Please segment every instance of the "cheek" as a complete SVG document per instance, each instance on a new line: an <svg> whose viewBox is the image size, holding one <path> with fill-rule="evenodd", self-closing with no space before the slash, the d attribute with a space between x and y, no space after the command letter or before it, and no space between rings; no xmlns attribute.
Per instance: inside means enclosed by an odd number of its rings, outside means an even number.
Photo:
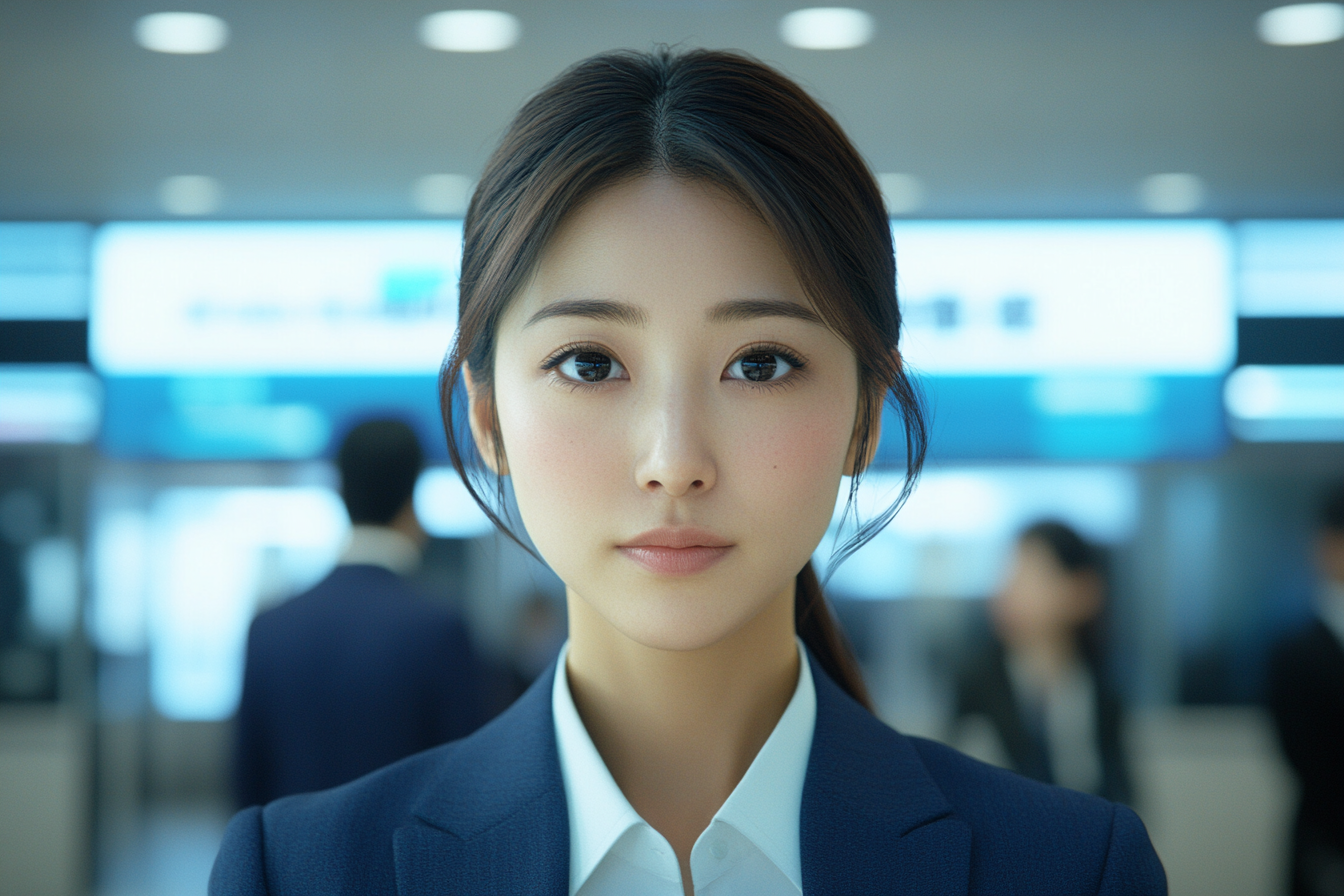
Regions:
<svg viewBox="0 0 1344 896"><path fill-rule="evenodd" d="M741 443L733 454L749 475L774 481L778 485L790 482L803 489L816 481L826 479L831 471L841 473L850 438L853 419L851 414L837 413L835 408L822 404L792 409L784 413L750 415L747 419L739 416L731 426L735 429L744 430Z"/></svg>
<svg viewBox="0 0 1344 896"><path fill-rule="evenodd" d="M602 504L617 481L613 473L620 469L624 450L618 427L613 425L612 415L595 412L593 408L579 407L577 402L556 401L555 387L544 384L510 384L507 399L500 402L498 412L509 470L520 511L534 538L554 529L561 519L580 520L588 507Z"/></svg>
<svg viewBox="0 0 1344 896"><path fill-rule="evenodd" d="M851 398L837 397L834 401L815 402L781 411L737 416L731 427L737 434L728 450L720 452L721 465L751 504L772 515L774 523L787 519L804 539L820 539L832 517L854 422Z"/></svg>

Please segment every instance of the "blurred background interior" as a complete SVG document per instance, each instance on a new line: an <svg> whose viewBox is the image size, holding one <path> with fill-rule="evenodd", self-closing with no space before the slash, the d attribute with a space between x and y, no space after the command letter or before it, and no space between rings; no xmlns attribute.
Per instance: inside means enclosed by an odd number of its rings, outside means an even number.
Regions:
<svg viewBox="0 0 1344 896"><path fill-rule="evenodd" d="M564 66L597 51L662 43L745 49L797 78L830 107L879 175L893 220L909 362L920 372L933 418L931 462L917 492L886 532L835 571L828 586L886 720L911 733L951 739L992 758L1012 744L967 721L963 670L1002 612L1022 528L1046 518L1067 523L1103 557L1105 648L1095 672L1122 707L1129 798L1149 827L1177 895L1285 893L1297 785L1264 707L1272 646L1313 614L1317 504L1344 470L1344 6L1327 2L1276 11L1265 1L892 0L826 13L749 0L513 0L464 16L422 0L122 2L3 0L0 24L0 894L200 894L228 814L230 747L249 621L328 574L351 530L332 459L343 435L369 416L396 416L418 431L429 462L414 491L415 514L430 538L414 581L429 598L457 608L506 691L536 675L563 634L562 587L552 574L491 530L445 459L435 375L454 331L462 212L486 155L520 102ZM898 488L904 448L887 442L858 499L861 512Z"/></svg>

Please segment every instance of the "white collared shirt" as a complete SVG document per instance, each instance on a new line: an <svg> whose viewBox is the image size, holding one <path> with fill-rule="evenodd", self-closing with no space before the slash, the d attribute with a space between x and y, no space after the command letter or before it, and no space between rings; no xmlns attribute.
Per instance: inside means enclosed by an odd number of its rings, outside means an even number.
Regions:
<svg viewBox="0 0 1344 896"><path fill-rule="evenodd" d="M690 866L696 896L798 896L802 893L799 825L803 788L816 718L816 694L805 650L799 641L800 669L795 692L778 723L742 778L692 848ZM615 782L596 749L575 708L566 675L567 643L558 657L552 697L558 751L568 806L570 837L570 896L611 896L638 893L644 896L683 896L679 863L668 841L637 814Z"/></svg>

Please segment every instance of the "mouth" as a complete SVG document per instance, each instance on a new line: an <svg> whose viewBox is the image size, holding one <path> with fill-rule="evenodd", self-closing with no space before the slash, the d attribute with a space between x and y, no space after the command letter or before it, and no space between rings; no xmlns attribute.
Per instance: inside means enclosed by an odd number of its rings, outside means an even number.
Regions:
<svg viewBox="0 0 1344 896"><path fill-rule="evenodd" d="M719 562L734 546L731 542L705 530L688 527L668 528L649 530L616 547L622 554L648 571L659 575L684 576L703 572Z"/></svg>

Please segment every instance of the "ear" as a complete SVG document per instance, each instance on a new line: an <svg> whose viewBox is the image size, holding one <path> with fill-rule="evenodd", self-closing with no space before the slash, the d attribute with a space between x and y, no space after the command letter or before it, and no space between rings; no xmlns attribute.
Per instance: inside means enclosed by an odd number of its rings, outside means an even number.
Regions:
<svg viewBox="0 0 1344 896"><path fill-rule="evenodd" d="M474 381L469 367L464 363L462 367L462 374L468 398L468 420L473 440L479 453L489 469L497 475L508 475L507 463L503 454L502 445L498 444L498 423L493 393L484 387L478 388Z"/></svg>
<svg viewBox="0 0 1344 896"><path fill-rule="evenodd" d="M845 462L844 475L853 476L864 471L872 461L875 456L881 435L881 429L883 396L872 397L861 398L860 412L867 403L871 422L868 443L861 458L859 454L860 431L863 420L862 412L856 415L856 420Z"/></svg>
<svg viewBox="0 0 1344 896"><path fill-rule="evenodd" d="M882 411L888 389L884 389L879 393L859 396L859 412L856 416L855 424L844 467L844 475L853 476L864 471L873 460L880 442L882 426ZM859 455L859 439L865 402L867 403L868 415L871 422L868 444L861 458ZM900 371L902 361L899 351L892 351L896 371Z"/></svg>

